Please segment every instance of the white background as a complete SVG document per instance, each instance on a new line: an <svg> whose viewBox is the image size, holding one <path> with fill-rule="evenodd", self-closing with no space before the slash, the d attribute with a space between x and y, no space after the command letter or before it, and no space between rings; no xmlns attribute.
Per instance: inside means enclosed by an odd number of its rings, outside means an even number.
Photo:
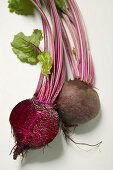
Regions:
<svg viewBox="0 0 113 170"><path fill-rule="evenodd" d="M40 71L39 69L39 65L35 66L31 66L26 64L22 64L16 57L13 53L11 49L10 43L13 39L13 35L21 31L27 34L31 33L33 29L37 28L41 28L41 22L37 13L34 17L28 17L18 16L15 14L10 14L7 8L7 0L0 0L0 170L45 170L43 169L50 170L75 170L113 170L113 0L79 0L77 1L84 17L87 28L90 41L91 49L95 66L96 78L96 82L95 86L98 88L98 92L100 96L101 104L101 116L99 116L94 120L84 125L78 127L73 135L74 140L81 142L94 143L98 142L102 140L103 142L99 149L95 148L88 152L77 148L77 146L71 143L67 144L63 138L61 132L54 141L50 145L50 147L46 147L45 153L41 150L30 151L26 158L22 162L20 157L15 161L11 158L13 157L9 155L10 151L14 145L13 137L11 137L11 133L9 121L9 116L12 109L18 102L24 99L32 97L35 90L37 84ZM82 146L78 146L87 150L90 148L85 148Z"/></svg>

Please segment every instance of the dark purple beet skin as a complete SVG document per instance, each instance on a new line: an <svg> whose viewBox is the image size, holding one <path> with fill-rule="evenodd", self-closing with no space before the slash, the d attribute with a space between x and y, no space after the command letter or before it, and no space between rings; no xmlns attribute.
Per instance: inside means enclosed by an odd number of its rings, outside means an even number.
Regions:
<svg viewBox="0 0 113 170"><path fill-rule="evenodd" d="M27 99L17 104L12 111L10 117L10 123L12 127L16 142L16 146L15 146L13 154L13 158L16 159L18 155L22 153L23 154L26 150L31 149L35 149L40 148L48 144L55 138L58 133L59 129L59 120L58 113L51 107L45 104L43 104L35 100L31 99Z"/></svg>
<svg viewBox="0 0 113 170"><path fill-rule="evenodd" d="M90 86L85 83L80 81L76 79L75 79L64 83L64 85L60 94L58 98L57 104L58 110L60 117L65 124L69 126L72 126L87 122L95 117L98 113L100 109L100 104L99 97L96 91Z"/></svg>

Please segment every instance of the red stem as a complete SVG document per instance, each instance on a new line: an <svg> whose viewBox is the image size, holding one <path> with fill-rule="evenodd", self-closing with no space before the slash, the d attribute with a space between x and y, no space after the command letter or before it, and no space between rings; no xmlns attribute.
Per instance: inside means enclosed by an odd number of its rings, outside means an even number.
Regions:
<svg viewBox="0 0 113 170"><path fill-rule="evenodd" d="M78 64L79 62L74 55L72 49L72 47L71 47L69 38L63 23L62 21L62 28L63 38L65 46L65 48L67 52L69 61L71 66L72 72L74 76L74 77L79 78L80 77L79 73ZM68 26L68 23L67 24ZM76 49L76 46L75 47Z"/></svg>
<svg viewBox="0 0 113 170"><path fill-rule="evenodd" d="M63 58L63 49L62 38L61 29L60 18L59 18L55 4L53 0L50 0L51 13L53 17L55 32L56 33L55 38L55 50L57 63L56 61L56 67L57 73L55 77L56 77L54 86L52 91L51 96L53 99L53 95L54 96L58 86L60 80L61 70L62 72Z"/></svg>
<svg viewBox="0 0 113 170"><path fill-rule="evenodd" d="M63 24L63 21L61 27L62 25L62 29L63 39L66 51L67 51L68 57L71 67L73 75L77 77L75 78L79 78L79 74L78 67L75 67L75 66L77 62L74 56L73 55L72 49L70 43L68 35L65 28Z"/></svg>
<svg viewBox="0 0 113 170"><path fill-rule="evenodd" d="M44 51L48 51L48 38L47 27L44 20L43 16L41 16L42 20L43 29L44 39ZM49 88L50 81L50 77L48 75L48 77L44 83L44 85L42 86L47 87L43 89L45 90L41 91L41 95L40 93L39 97L40 95L43 96L43 98L47 98L45 97L48 96ZM41 6L40 1L37 1L38 4L41 9ZM42 74L41 75L42 77Z"/></svg>
<svg viewBox="0 0 113 170"><path fill-rule="evenodd" d="M76 46L76 52L77 50L76 54L77 58L76 58L79 63L79 56L80 56L79 52L78 39L77 40L78 37L75 27L74 27L69 18L66 14L62 14L63 18L65 21L68 27L68 29L69 29L73 40L74 46L75 48ZM76 75L75 74L75 76L76 76Z"/></svg>

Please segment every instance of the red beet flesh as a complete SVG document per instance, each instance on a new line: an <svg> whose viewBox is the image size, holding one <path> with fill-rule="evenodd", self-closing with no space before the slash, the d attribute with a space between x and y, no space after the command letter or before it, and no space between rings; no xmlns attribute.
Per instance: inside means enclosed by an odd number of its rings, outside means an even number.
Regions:
<svg viewBox="0 0 113 170"><path fill-rule="evenodd" d="M13 154L13 158L16 159L19 154L23 153L27 150L31 148L31 149L35 149L40 148L48 144L55 138L58 133L59 129L59 120L58 113L51 107L47 105L45 105L39 102L31 100L32 99L27 99L17 104L12 111L10 117L10 123L12 127L16 142L16 147L14 150Z"/></svg>
<svg viewBox="0 0 113 170"><path fill-rule="evenodd" d="M61 118L64 123L69 126L73 126L82 123L84 123L94 118L98 113L100 109L100 104L99 97L96 91L91 87L85 83L75 79L76 80L71 80L65 83L60 94L57 102L58 104L58 111Z"/></svg>

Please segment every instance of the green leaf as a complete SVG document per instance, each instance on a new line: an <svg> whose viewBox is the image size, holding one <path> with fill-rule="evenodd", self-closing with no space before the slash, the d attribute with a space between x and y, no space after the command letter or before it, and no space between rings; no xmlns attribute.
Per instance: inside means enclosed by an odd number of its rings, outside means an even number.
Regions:
<svg viewBox="0 0 113 170"><path fill-rule="evenodd" d="M52 59L51 55L48 51L44 51L44 52L38 55L37 57L40 62L41 62L42 66L42 73L46 76L47 76L52 73L50 72L52 67Z"/></svg>
<svg viewBox="0 0 113 170"><path fill-rule="evenodd" d="M41 30L35 29L32 34L31 36L25 36L24 33L21 32L14 36L13 42L11 43L13 52L14 52L21 61L24 62L31 64L36 64L38 62L37 55L41 52L38 49L38 47L40 43L40 42L43 38Z"/></svg>
<svg viewBox="0 0 113 170"><path fill-rule="evenodd" d="M15 12L16 14L23 15L33 15L35 7L31 1L29 0L8 0L8 7L10 11L11 12Z"/></svg>
<svg viewBox="0 0 113 170"><path fill-rule="evenodd" d="M73 53L76 57L76 48L73 47Z"/></svg>
<svg viewBox="0 0 113 170"><path fill-rule="evenodd" d="M68 7L67 2L67 0L55 0L56 6L58 10L63 11L67 11Z"/></svg>
<svg viewBox="0 0 113 170"><path fill-rule="evenodd" d="M44 5L44 1L42 0L40 0L41 5Z"/></svg>

